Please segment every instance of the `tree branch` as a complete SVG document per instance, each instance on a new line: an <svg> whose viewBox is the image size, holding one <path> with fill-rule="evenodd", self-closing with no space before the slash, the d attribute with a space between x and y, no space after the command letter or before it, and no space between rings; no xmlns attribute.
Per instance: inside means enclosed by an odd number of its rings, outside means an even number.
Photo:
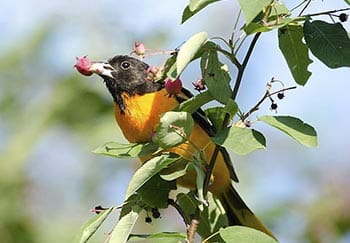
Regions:
<svg viewBox="0 0 350 243"><path fill-rule="evenodd" d="M244 59L242 63L241 67L238 72L235 84L232 95L232 99L235 100L237 96L241 83L246 67L257 41L261 34L261 32L255 34Z"/></svg>

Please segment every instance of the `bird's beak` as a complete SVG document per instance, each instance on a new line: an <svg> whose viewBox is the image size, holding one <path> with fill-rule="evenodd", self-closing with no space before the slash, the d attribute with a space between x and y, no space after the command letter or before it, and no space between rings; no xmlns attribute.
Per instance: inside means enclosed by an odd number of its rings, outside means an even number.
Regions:
<svg viewBox="0 0 350 243"><path fill-rule="evenodd" d="M89 68L89 72L97 74L103 77L108 77L113 78L113 77L112 73L116 70L108 63L106 62L93 62Z"/></svg>

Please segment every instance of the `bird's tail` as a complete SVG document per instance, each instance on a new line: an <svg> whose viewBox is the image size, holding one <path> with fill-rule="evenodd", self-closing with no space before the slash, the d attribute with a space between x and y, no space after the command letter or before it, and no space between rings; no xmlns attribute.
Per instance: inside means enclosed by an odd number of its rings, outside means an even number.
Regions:
<svg viewBox="0 0 350 243"><path fill-rule="evenodd" d="M242 199L236 190L231 185L225 192L220 195L218 195L221 202L225 210L229 221L229 225L233 226L234 225L239 225L249 227L263 232L276 239L272 233L254 214L248 207Z"/></svg>

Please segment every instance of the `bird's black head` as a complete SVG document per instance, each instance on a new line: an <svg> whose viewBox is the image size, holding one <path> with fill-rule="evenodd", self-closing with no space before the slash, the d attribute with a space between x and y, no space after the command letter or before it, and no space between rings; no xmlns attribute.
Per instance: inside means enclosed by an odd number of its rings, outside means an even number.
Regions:
<svg viewBox="0 0 350 243"><path fill-rule="evenodd" d="M138 95L142 95L146 93L154 92L163 88L163 84L154 82L147 79L147 70L149 67L149 65L138 59L128 56L122 55L118 55L105 62L94 62L91 67L90 70L95 73L102 77L106 85L114 100L119 106L122 112L125 109L123 100L122 99L122 94L125 93L131 96L138 94Z"/></svg>

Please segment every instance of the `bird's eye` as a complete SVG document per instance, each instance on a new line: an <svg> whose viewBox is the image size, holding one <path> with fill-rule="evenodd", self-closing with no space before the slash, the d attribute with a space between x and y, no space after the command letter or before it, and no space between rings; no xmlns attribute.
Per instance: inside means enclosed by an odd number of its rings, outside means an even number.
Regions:
<svg viewBox="0 0 350 243"><path fill-rule="evenodd" d="M130 68L131 66L131 64L127 61L123 61L121 64L121 68L124 70L126 70Z"/></svg>

